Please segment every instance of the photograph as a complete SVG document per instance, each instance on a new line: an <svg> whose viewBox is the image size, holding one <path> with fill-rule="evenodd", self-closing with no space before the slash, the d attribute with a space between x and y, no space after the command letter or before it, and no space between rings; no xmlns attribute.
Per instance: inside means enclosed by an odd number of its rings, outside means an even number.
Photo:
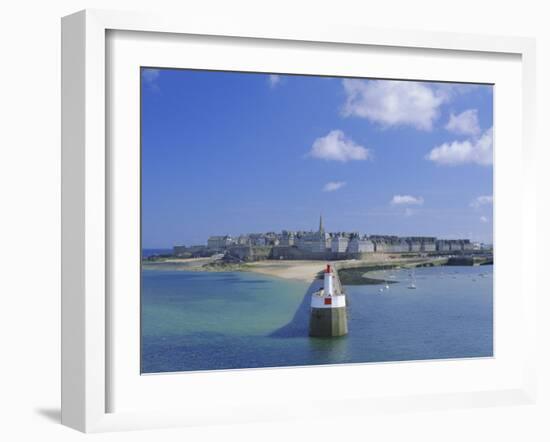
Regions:
<svg viewBox="0 0 550 442"><path fill-rule="evenodd" d="M140 353L141 374L371 363L494 357L493 286L493 123L494 85L418 79L368 78L264 72L242 72L141 66L140 75L140 120L141 228Z"/></svg>

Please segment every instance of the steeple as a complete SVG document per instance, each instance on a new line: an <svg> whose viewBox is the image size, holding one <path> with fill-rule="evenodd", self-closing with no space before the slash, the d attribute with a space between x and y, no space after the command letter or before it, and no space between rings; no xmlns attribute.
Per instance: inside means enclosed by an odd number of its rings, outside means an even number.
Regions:
<svg viewBox="0 0 550 442"><path fill-rule="evenodd" d="M324 228L323 223L322 214L320 214L319 231L319 233L324 233Z"/></svg>

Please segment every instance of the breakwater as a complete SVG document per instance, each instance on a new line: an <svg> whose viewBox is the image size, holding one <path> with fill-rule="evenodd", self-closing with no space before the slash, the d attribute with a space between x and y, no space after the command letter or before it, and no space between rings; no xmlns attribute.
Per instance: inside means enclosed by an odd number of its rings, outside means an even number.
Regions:
<svg viewBox="0 0 550 442"><path fill-rule="evenodd" d="M486 265L493 265L493 257L491 256L482 257L470 256L456 256L454 257L450 257L445 265L454 266L465 266Z"/></svg>
<svg viewBox="0 0 550 442"><path fill-rule="evenodd" d="M334 264L337 270L343 285L373 285L386 283L391 284L396 281L370 277L365 275L368 272L405 269L444 266L468 266L489 265L493 265L493 258L491 254L486 256L462 256L440 257L426 257L415 260L396 260L390 263L367 263L359 261L355 262L343 262Z"/></svg>

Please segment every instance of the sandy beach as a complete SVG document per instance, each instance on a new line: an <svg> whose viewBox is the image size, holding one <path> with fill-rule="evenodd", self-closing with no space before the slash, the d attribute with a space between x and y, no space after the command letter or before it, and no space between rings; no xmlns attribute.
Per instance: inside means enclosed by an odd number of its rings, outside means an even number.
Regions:
<svg viewBox="0 0 550 442"><path fill-rule="evenodd" d="M246 271L278 277L285 279L290 279L311 282L316 276L326 265L326 261L302 260L270 260L239 264L229 264L217 267L215 265L216 261L209 258L202 258L180 259L175 258L154 262L144 262L141 268L149 270L213 271ZM208 264L214 264L214 266L208 266Z"/></svg>
<svg viewBox="0 0 550 442"><path fill-rule="evenodd" d="M210 271L244 271L257 273L282 278L310 282L323 270L328 262L323 260L267 260L247 263L218 265L219 260L210 258L197 258L185 259L171 258L157 262L143 262L143 268L150 270ZM404 258L397 255L383 254L374 254L368 258L360 260L344 260L333 263L340 268L350 268L391 264L404 265L433 260L429 258L420 258L416 257Z"/></svg>
<svg viewBox="0 0 550 442"><path fill-rule="evenodd" d="M323 270L329 261L319 260L265 260L246 264L246 271L249 271L287 279L292 279L310 282L314 279L319 272ZM390 263L395 259L387 254L374 254L366 259L358 260L343 260L334 262L338 267L359 266L363 266Z"/></svg>
<svg viewBox="0 0 550 442"><path fill-rule="evenodd" d="M267 261L261 261L248 264L246 270L257 273L278 277L285 279L291 279L309 282L313 281L318 273L323 270L326 264L326 261L292 260L282 260L278 261L272 260Z"/></svg>
<svg viewBox="0 0 550 442"><path fill-rule="evenodd" d="M303 260L267 260L246 264L246 271L249 271L287 279L292 279L310 282L314 279L319 272L323 270L329 261ZM400 255L384 254L372 254L372 256L359 260L343 260L332 262L337 268L342 268L351 269L355 267L381 266L394 265L407 267L430 262L436 264L446 258L434 258L404 257Z"/></svg>

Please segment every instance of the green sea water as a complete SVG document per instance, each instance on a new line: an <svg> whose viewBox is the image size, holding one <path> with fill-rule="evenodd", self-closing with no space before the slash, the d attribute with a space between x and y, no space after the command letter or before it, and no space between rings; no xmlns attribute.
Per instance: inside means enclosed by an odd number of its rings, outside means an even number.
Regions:
<svg viewBox="0 0 550 442"><path fill-rule="evenodd" d="M379 285L347 286L349 335L339 338L309 338L308 330L310 293L320 285L320 281L311 284L244 272L218 273L152 270L142 270L141 319L142 373L329 364L493 356L493 311L492 266L477 267L445 267L417 269L415 273L416 289L408 289L411 277L406 269L378 276L391 277L396 283L381 291Z"/></svg>

